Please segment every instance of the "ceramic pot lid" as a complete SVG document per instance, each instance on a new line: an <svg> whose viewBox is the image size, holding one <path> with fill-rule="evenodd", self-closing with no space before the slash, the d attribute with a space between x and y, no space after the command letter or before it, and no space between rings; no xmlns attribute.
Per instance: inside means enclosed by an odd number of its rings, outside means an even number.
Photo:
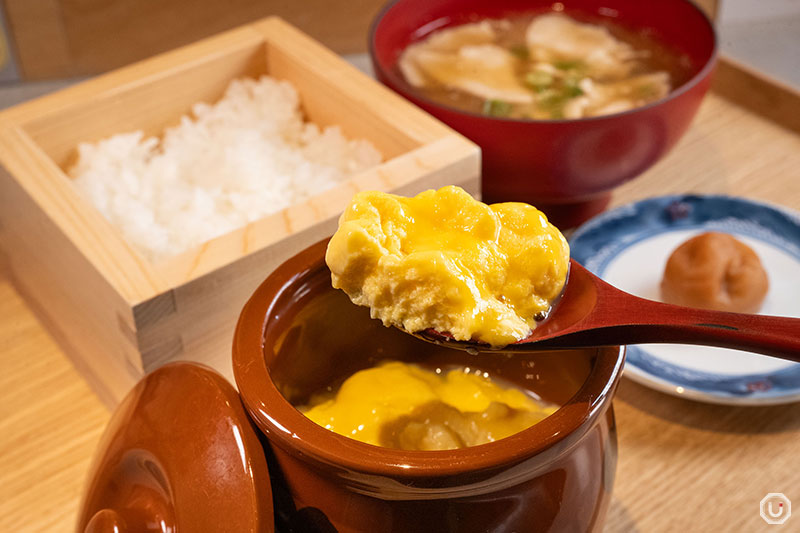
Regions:
<svg viewBox="0 0 800 533"><path fill-rule="evenodd" d="M78 532L97 533L203 531L274 532L272 495L264 451L235 390L222 376L209 368L195 363L180 362L164 366L143 378L118 406L98 446L78 522Z"/></svg>

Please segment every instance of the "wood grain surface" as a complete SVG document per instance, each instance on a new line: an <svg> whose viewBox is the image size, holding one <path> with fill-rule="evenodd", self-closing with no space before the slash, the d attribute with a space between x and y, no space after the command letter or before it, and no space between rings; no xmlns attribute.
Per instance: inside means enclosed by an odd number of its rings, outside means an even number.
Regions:
<svg viewBox="0 0 800 533"><path fill-rule="evenodd" d="M800 404L768 407L728 407L707 405L674 398L623 380L615 404L619 436L619 459L614 495L607 522L607 532L800 531L800 511L781 527L767 525L759 516L759 501L769 492L783 492L800 507ZM89 462L109 414L93 395L5 279L0 276L0 531L67 531L72 529ZM646 174L617 190L614 201L616 205L649 196L686 192L735 194L800 209L800 136L714 95L709 95L689 133L672 153Z"/></svg>
<svg viewBox="0 0 800 533"><path fill-rule="evenodd" d="M195 41L199 39L269 15L280 16L339 53L366 52L366 34L370 23L386 0L305 0L298 2L275 0L164 0L145 2L137 0L2 0L23 80L31 80L97 74Z"/></svg>
<svg viewBox="0 0 800 533"><path fill-rule="evenodd" d="M94 449L110 414L59 349L5 278L0 277L0 532L65 532L73 529L83 485Z"/></svg>

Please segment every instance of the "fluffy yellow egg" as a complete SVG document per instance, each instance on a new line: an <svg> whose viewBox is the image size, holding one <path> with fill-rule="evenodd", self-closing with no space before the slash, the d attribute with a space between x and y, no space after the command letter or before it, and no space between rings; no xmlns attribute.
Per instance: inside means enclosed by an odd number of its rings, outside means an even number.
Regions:
<svg viewBox="0 0 800 533"><path fill-rule="evenodd" d="M411 198L371 191L357 194L341 217L338 229L330 241L326 256L334 287L344 290L355 304L369 306L373 317L411 332L432 328L450 334L457 340L476 340L500 347L525 338L535 326L535 316L547 312L566 282L569 260L569 246L560 231L546 220L545 215L531 205L520 203L483 204L455 185L436 190L428 190Z"/></svg>

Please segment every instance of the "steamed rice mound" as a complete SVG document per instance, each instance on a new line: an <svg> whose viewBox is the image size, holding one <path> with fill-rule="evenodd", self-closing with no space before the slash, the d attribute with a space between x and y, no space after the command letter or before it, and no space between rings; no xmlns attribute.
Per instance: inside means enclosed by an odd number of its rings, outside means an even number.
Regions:
<svg viewBox="0 0 800 533"><path fill-rule="evenodd" d="M125 239L150 260L156 261L191 248L333 187L354 174L380 163L382 155L366 140L347 140L337 126L320 129L317 125L304 121L297 92L290 83L265 76L258 80L242 79L233 81L220 101L213 105L199 103L192 108L192 116L183 116L177 126L165 130L161 138L147 137L140 131L115 135L99 142L79 144L77 163L68 171L75 185L103 215L120 229Z"/></svg>

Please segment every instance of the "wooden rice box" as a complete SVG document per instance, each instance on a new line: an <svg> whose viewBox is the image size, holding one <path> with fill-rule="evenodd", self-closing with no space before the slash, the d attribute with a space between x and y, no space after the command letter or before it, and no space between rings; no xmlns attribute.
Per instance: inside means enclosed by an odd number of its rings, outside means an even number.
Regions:
<svg viewBox="0 0 800 533"><path fill-rule="evenodd" d="M278 18L267 18L124 68L0 113L0 268L9 276L57 341L106 402L113 405L145 372L174 359L190 359L208 363L230 377L230 345L239 310L260 281L284 259L334 231L338 216L356 191L372 189L408 194L455 183L477 195L480 166L478 147L360 72L328 50ZM369 139L383 154L386 161L339 186L155 265L147 261L123 239L118 231L74 189L65 171L75 157L76 144L139 129L156 136L198 102L216 102L232 79L266 74L294 83L308 119L320 125L339 124L347 137Z"/></svg>

